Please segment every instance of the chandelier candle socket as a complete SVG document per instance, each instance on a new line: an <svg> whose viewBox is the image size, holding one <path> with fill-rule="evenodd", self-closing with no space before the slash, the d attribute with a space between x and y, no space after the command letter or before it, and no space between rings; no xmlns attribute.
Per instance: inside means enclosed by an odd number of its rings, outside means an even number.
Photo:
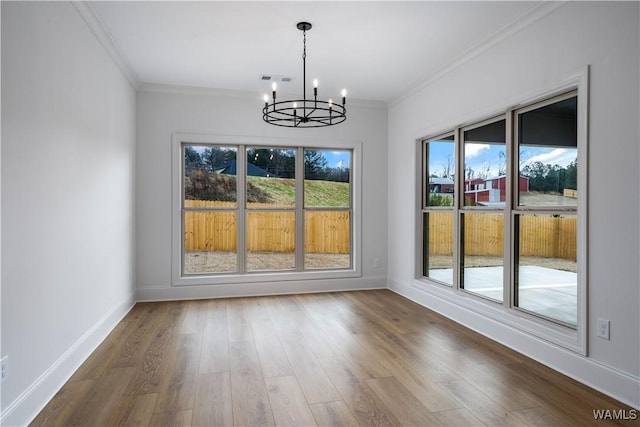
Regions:
<svg viewBox="0 0 640 427"><path fill-rule="evenodd" d="M302 99L278 101L276 96L277 86L275 81L272 85L272 99L270 104L268 95L264 94L263 120L269 124L286 127L322 127L335 125L346 121L346 90L342 89L342 105L334 104L332 100L324 101L318 99L318 79L313 79L313 99L306 99L306 32L313 27L309 22L299 22L296 27L303 32L303 94Z"/></svg>

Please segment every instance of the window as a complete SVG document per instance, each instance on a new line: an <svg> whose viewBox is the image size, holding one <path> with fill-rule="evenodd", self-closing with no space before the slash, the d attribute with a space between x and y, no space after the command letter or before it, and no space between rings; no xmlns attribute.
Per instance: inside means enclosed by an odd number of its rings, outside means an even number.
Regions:
<svg viewBox="0 0 640 427"><path fill-rule="evenodd" d="M174 245L175 274L173 283L227 283L231 280L235 281L298 279L305 277L353 277L359 273L355 251L358 244L354 221L359 203L354 168L358 147L310 147L251 143L239 137L234 143L208 143L205 137L190 136L195 142L186 142L186 136L174 135L174 142L179 191L174 193L180 222L173 222L179 245Z"/></svg>
<svg viewBox="0 0 640 427"><path fill-rule="evenodd" d="M352 197L350 189L351 151L342 150L326 150L304 149L304 217L305 221L304 264L305 269L351 268L350 246L351 236ZM330 165L328 159L332 159Z"/></svg>
<svg viewBox="0 0 640 427"><path fill-rule="evenodd" d="M454 256L453 248L454 232L454 207L456 198L455 183L455 146L454 135L450 134L428 140L424 143L423 152L424 163L422 204L423 228L424 235L423 242L423 275L437 281L450 286L454 284L453 278Z"/></svg>
<svg viewBox="0 0 640 427"><path fill-rule="evenodd" d="M557 342L568 336L576 337L577 346L583 351L586 347L576 331L585 334L585 278L580 267L586 260L584 243L584 197L586 193L583 162L586 154L586 122L585 104L579 102L579 88L509 111L504 115L452 130L448 133L420 141L421 197L419 220L420 275L430 283L448 286L458 296L465 296L489 307L500 307L504 310L490 313L507 313L516 323L526 319L527 328L543 336L550 330L559 331L552 339Z"/></svg>
<svg viewBox="0 0 640 427"><path fill-rule="evenodd" d="M577 219L579 190L577 184L578 149L577 138L577 97L575 93L571 93L515 111L515 129L519 177L515 192L517 201L514 211L514 230L515 248L514 271L515 275L514 306L526 311L575 328L577 324Z"/></svg>
<svg viewBox="0 0 640 427"><path fill-rule="evenodd" d="M237 174L236 169L237 147L221 146L185 145L182 148L183 169L184 173L182 183L183 205L182 216L184 243L183 270L185 274L220 273L238 272L237 243L238 205Z"/></svg>
<svg viewBox="0 0 640 427"><path fill-rule="evenodd" d="M503 300L504 275L504 214L506 203L506 168L507 164L506 129L506 119L497 118L463 129L463 154L464 164L463 205L460 211L460 228L461 232L460 245L461 262L460 273L460 289L500 302Z"/></svg>

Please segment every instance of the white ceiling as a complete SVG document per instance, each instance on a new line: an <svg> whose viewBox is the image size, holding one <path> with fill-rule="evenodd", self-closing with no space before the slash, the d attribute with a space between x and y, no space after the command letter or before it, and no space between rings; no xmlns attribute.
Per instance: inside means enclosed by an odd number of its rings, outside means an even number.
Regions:
<svg viewBox="0 0 640 427"><path fill-rule="evenodd" d="M270 83L259 80L262 74L292 77L293 82L279 84L280 93L300 93L302 89L302 32L295 28L298 21L310 21L314 27L307 33L307 85L309 89L313 78L319 79L319 96L337 98L340 90L346 87L349 98L382 101L391 101L422 82L427 80L468 53L477 49L536 10L542 2L421 1L405 2L310 2L233 2L103 1L90 4L141 83L163 84L256 92L259 97L270 91Z"/></svg>

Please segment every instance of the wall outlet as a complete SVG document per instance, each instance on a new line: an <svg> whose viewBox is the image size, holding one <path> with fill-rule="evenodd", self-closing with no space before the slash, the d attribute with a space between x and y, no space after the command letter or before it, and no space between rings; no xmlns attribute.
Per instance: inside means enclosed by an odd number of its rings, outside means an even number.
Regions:
<svg viewBox="0 0 640 427"><path fill-rule="evenodd" d="M604 339L609 340L610 338L610 321L605 319L598 319L597 324L597 336Z"/></svg>
<svg viewBox="0 0 640 427"><path fill-rule="evenodd" d="M381 268L381 260L377 258L376 257L373 261L374 268Z"/></svg>
<svg viewBox="0 0 640 427"><path fill-rule="evenodd" d="M8 374L8 356L6 356L0 360L1 372L1 383L3 383L7 380Z"/></svg>

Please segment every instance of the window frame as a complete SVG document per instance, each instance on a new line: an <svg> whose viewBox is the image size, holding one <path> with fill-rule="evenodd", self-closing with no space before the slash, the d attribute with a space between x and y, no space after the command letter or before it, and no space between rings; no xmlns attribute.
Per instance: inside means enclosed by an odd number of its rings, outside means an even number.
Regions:
<svg viewBox="0 0 640 427"><path fill-rule="evenodd" d="M455 131L451 131L438 134L431 137L422 139L419 146L419 150L421 161L421 182L419 191L420 193L420 211L419 220L422 239L428 234L424 229L424 215L428 216L431 212L438 213L451 213L453 216L452 222L453 224L452 237L456 242L459 235L458 217L457 212L458 211L460 194L457 169L458 165L459 147L458 140L459 132ZM454 193L452 206L433 206L428 204L429 196L430 193L428 189L429 172L428 165L429 162L428 143L440 141L451 136L453 137L452 142L454 146L454 169L456 172L454 175ZM419 275L425 277L425 262L427 259L424 255L424 240L418 244L422 262L419 265ZM428 279L449 288L457 288L459 280L459 276L455 274L455 269L451 284L431 278ZM454 266L460 261L455 247L452 256L452 262Z"/></svg>
<svg viewBox="0 0 640 427"><path fill-rule="evenodd" d="M361 218L362 206L362 142L342 141L323 142L298 139L234 136L220 136L204 134L174 133L172 137L172 200L171 204L172 220L171 232L172 262L172 286L206 285L217 285L322 279L356 278L362 276ZM349 268L333 269L316 269L304 270L304 220L296 221L296 270L246 271L246 228L245 219L248 212L266 211L246 207L245 165L246 147L296 149L296 206L290 210L304 214L303 198L304 158L300 154L306 149L329 150L350 150L352 154L350 176L350 240L351 264ZM238 270L234 273L221 273L183 274L184 245L183 212L183 178L184 172L183 145L214 145L238 147L237 158L237 207L225 209L238 212ZM302 265L297 259L302 256Z"/></svg>
<svg viewBox="0 0 640 427"><path fill-rule="evenodd" d="M588 201L588 94L589 67L586 66L566 76L552 87L538 91L536 95L506 105L502 110L498 109L472 121L463 122L416 138L416 176L418 180L416 190L416 254L414 266L415 278L412 283L414 288L467 310L478 313L492 320L549 342L582 355L588 355L588 332L587 327L588 311L587 300L588 280L587 273L588 251L587 243ZM511 177L520 172L517 166L517 147L514 134L515 112L553 102L559 97L568 96L573 91L577 97L577 147L580 159L577 166L577 183L580 194L575 209L563 207L562 213L576 214L578 239L577 246L577 326L573 328L545 317L514 307L514 279L515 234L514 215L521 213L542 213L550 211L548 207L516 206L517 198L514 193L519 187L513 185L513 178L507 180L506 205L504 209L505 233L505 251L503 255L506 268L503 303L499 303L460 289L460 261L456 259L453 287L423 276L424 250L423 214L425 210L423 205L424 161L424 142L454 132L458 152L456 168L456 188L459 192L455 219L458 223L454 237L454 257L460 257L460 213L464 208L464 180L459 179L464 164L463 141L463 129L475 127L504 114L506 118L507 175ZM469 212L486 213L485 209L470 209Z"/></svg>

